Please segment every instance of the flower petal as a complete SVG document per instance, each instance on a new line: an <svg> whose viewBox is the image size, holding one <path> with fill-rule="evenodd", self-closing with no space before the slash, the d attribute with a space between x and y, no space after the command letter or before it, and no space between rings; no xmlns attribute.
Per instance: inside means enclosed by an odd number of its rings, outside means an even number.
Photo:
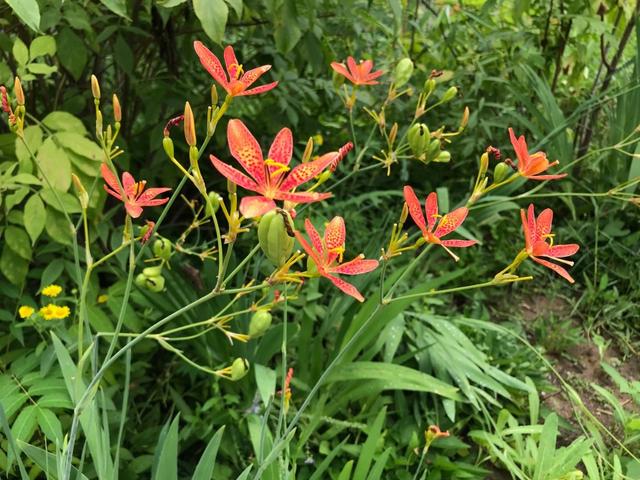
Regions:
<svg viewBox="0 0 640 480"><path fill-rule="evenodd" d="M279 190L287 192L300 185L312 179L329 166L336 159L337 152L332 152L322 156L316 160L296 166L287 176L280 186Z"/></svg>
<svg viewBox="0 0 640 480"><path fill-rule="evenodd" d="M330 275L323 275L328 279L338 288L345 293L350 296L354 298L360 302L364 302L364 297L360 293L355 286L337 277Z"/></svg>
<svg viewBox="0 0 640 480"><path fill-rule="evenodd" d="M102 176L106 183L110 188L116 192L120 192L120 187L118 183L116 175L112 171L107 165L106 163L101 163L101 172Z"/></svg>
<svg viewBox="0 0 640 480"><path fill-rule="evenodd" d="M536 220L536 240L545 240L546 236L550 234L552 226L553 215L553 211L548 208L541 212L538 216Z"/></svg>
<svg viewBox="0 0 640 480"><path fill-rule="evenodd" d="M276 203L272 200L262 196L251 196L242 198L239 209L242 215L247 218L253 218L261 216L270 211L276 208Z"/></svg>
<svg viewBox="0 0 640 480"><path fill-rule="evenodd" d="M438 201L436 192L431 192L428 196L425 202L425 206L426 218L428 225L429 231L433 231L436 221L438 214Z"/></svg>
<svg viewBox="0 0 640 480"><path fill-rule="evenodd" d="M327 192L326 193L310 192L276 192L274 198L278 200L288 201L296 203L311 203L321 201L332 197L332 194Z"/></svg>
<svg viewBox="0 0 640 480"><path fill-rule="evenodd" d="M330 271L341 274L350 275L357 275L366 273L370 272L374 270L378 267L379 263L377 260L369 259L365 259L362 255L350 261L337 266Z"/></svg>
<svg viewBox="0 0 640 480"><path fill-rule="evenodd" d="M162 201L162 203L155 203L155 205L160 205L167 202L169 198L162 199L158 199L154 200L156 196L171 190L172 188L160 187L158 188L150 188L143 191L143 193L136 198L136 203L144 206L148 202L154 201L155 202Z"/></svg>
<svg viewBox="0 0 640 480"><path fill-rule="evenodd" d="M427 233L427 229L421 206L419 201L413 189L409 186L405 186L403 190L405 200L407 204L409 212L412 218L416 224L420 229L424 235L428 234Z"/></svg>
<svg viewBox="0 0 640 480"><path fill-rule="evenodd" d="M353 77L347 69L345 65L341 63L336 62L332 62L331 65L332 69L339 74L344 76L345 77L350 81L355 84L355 81Z"/></svg>
<svg viewBox="0 0 640 480"><path fill-rule="evenodd" d="M133 218L137 218L141 215L143 211L142 207L136 204L125 201L125 208L128 214Z"/></svg>
<svg viewBox="0 0 640 480"><path fill-rule="evenodd" d="M320 236L311 221L307 218L305 221L305 229L311 241L316 252L322 257L324 256L324 249L322 241ZM322 260L321 265L325 264Z"/></svg>
<svg viewBox="0 0 640 480"><path fill-rule="evenodd" d="M575 283L575 280L571 276L564 268L560 266L534 256L531 256L532 260L552 270L564 278L571 283Z"/></svg>
<svg viewBox="0 0 640 480"><path fill-rule="evenodd" d="M576 253L577 253L580 247L578 244L562 244L556 245L550 247L547 251L546 256L556 258L562 258L574 255Z"/></svg>
<svg viewBox="0 0 640 480"><path fill-rule="evenodd" d="M281 165L289 165L292 156L293 148L293 139L291 130L288 128L283 128L277 134L271 146L267 157ZM268 167L270 174L277 170L281 167L274 165Z"/></svg>
<svg viewBox="0 0 640 480"><path fill-rule="evenodd" d="M125 196L131 198L135 198L137 192L136 191L138 187L133 176L128 172L124 172L122 175L122 183L125 194Z"/></svg>
<svg viewBox="0 0 640 480"><path fill-rule="evenodd" d="M478 242L475 240L451 239L449 240L443 240L442 239L441 244L447 247L453 247L460 248L469 247L474 245Z"/></svg>
<svg viewBox="0 0 640 480"><path fill-rule="evenodd" d="M259 86L252 89L242 91L241 93L237 94L237 96L245 96L259 94L266 92L274 88L278 85L279 81L276 81L271 83Z"/></svg>
<svg viewBox="0 0 640 480"><path fill-rule="evenodd" d="M562 174L544 175L529 175L525 178L532 180L544 181L545 180L554 180L563 178L567 176L567 172Z"/></svg>
<svg viewBox="0 0 640 480"><path fill-rule="evenodd" d="M228 122L227 135L229 148L232 155L243 167L246 172L260 185L265 185L265 181L264 162L262 152L257 141L242 121L237 119L233 119Z"/></svg>
<svg viewBox="0 0 640 480"><path fill-rule="evenodd" d="M254 181L238 170L230 166L218 159L214 156L210 154L210 159L213 165L218 171L221 174L234 183L246 189L260 193L260 187Z"/></svg>
<svg viewBox="0 0 640 480"><path fill-rule="evenodd" d="M458 228L463 223L466 218L468 214L468 208L464 207L460 207L452 212L444 215L440 220L434 234L436 237L440 238L450 233Z"/></svg>
<svg viewBox="0 0 640 480"><path fill-rule="evenodd" d="M512 128L509 129L510 140L514 149L516 156L518 160L518 168L521 173L526 172L528 168L529 162L529 156L526 141L523 135L517 138Z"/></svg>
<svg viewBox="0 0 640 480"><path fill-rule="evenodd" d="M341 216L336 216L325 226L324 239L324 244L327 251L330 251L344 248L346 237L346 229L344 220Z"/></svg>
<svg viewBox="0 0 640 480"><path fill-rule="evenodd" d="M229 81L239 78L237 76L240 66L235 54L233 47L230 45L224 49L224 57L226 69L229 76Z"/></svg>
<svg viewBox="0 0 640 480"><path fill-rule="evenodd" d="M222 66L218 58L200 41L194 41L194 49L196 52L202 65L218 83L226 89L229 82Z"/></svg>
<svg viewBox="0 0 640 480"><path fill-rule="evenodd" d="M246 72L239 80L245 85L245 88L248 87L261 77L265 73L271 69L271 65L265 65L252 69Z"/></svg>
<svg viewBox="0 0 640 480"><path fill-rule="evenodd" d="M361 80L360 76L360 72L358 68L358 64L352 56L348 56L347 61L347 67L349 71L350 71L354 79L354 83L356 83L360 80Z"/></svg>

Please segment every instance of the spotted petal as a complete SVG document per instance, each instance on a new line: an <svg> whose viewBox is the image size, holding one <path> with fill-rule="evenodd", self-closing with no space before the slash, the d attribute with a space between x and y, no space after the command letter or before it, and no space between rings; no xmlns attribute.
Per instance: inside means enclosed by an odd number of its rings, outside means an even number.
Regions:
<svg viewBox="0 0 640 480"><path fill-rule="evenodd" d="M436 237L440 238L450 233L455 230L463 223L466 218L468 214L468 208L464 207L461 207L447 214L442 217L434 233Z"/></svg>
<svg viewBox="0 0 640 480"><path fill-rule="evenodd" d="M224 49L224 56L225 64L227 71L229 75L229 80L231 81L238 78L238 73L240 66L235 54L233 47L230 45Z"/></svg>
<svg viewBox="0 0 640 480"><path fill-rule="evenodd" d="M279 191L274 194L274 198L278 200L288 201L296 203L311 203L321 201L331 197L333 194L326 192L327 193L309 192L285 192Z"/></svg>
<svg viewBox="0 0 640 480"><path fill-rule="evenodd" d="M143 206L154 206L161 205L165 203L169 200L168 198L156 199L155 197L163 193L167 192L171 190L171 188L161 187L159 188L150 188L146 189L143 193L136 198L136 203L137 203Z"/></svg>
<svg viewBox="0 0 640 480"><path fill-rule="evenodd" d="M445 240L441 241L441 244L447 247L462 248L469 247L474 245L477 244L477 241L473 240L451 239L449 240Z"/></svg>
<svg viewBox="0 0 640 480"><path fill-rule="evenodd" d="M575 283L575 280L571 276L564 268L560 266L543 259L533 256L532 255L532 260L550 269L558 274L564 278L571 283Z"/></svg>
<svg viewBox="0 0 640 480"><path fill-rule="evenodd" d="M121 200L123 199L120 193L120 186L118 185L117 178L111 170L105 163L101 163L101 172L102 176L105 181L106 185L104 186L106 191L111 195Z"/></svg>
<svg viewBox="0 0 640 480"><path fill-rule="evenodd" d="M217 82L226 89L228 82L226 74L218 58L206 47L199 41L194 41L194 48L198 56L201 63L204 67Z"/></svg>
<svg viewBox="0 0 640 480"><path fill-rule="evenodd" d="M406 202L408 207L409 213L416 224L420 229L424 235L428 234L427 233L427 229L424 217L422 212L422 208L418 199L413 189L409 186L405 186L403 190L404 196Z"/></svg>
<svg viewBox="0 0 640 480"><path fill-rule="evenodd" d="M268 158L281 165L288 166L292 157L293 147L293 139L291 130L287 128L282 128L276 136L271 146L268 154ZM276 165L272 165L268 167L271 174L279 169L280 167Z"/></svg>
<svg viewBox="0 0 640 480"><path fill-rule="evenodd" d="M237 96L245 96L259 94L266 92L274 88L278 85L278 81L276 81L271 83L259 86L252 89L246 90L243 91L237 94Z"/></svg>
<svg viewBox="0 0 640 480"><path fill-rule="evenodd" d="M312 222L307 218L305 221L305 229L309 237L316 252L323 256L324 250L323 244L321 238L319 234L315 228Z"/></svg>
<svg viewBox="0 0 640 480"><path fill-rule="evenodd" d="M357 275L366 273L370 272L374 270L378 267L379 263L377 260L369 259L364 259L364 255L361 255L348 262L346 262L333 268L331 271L336 273L348 275Z"/></svg>
<svg viewBox="0 0 640 480"><path fill-rule="evenodd" d="M438 207L437 192L431 192L428 196L425 202L425 210L429 231L433 231L436 221L438 214Z"/></svg>
<svg viewBox="0 0 640 480"><path fill-rule="evenodd" d="M514 149L516 156L518 160L518 169L522 172L527 171L529 163L529 156L526 141L523 135L517 138L512 128L509 129L510 140Z"/></svg>
<svg viewBox="0 0 640 480"><path fill-rule="evenodd" d="M263 156L259 145L257 141L242 121L237 119L233 119L228 122L227 135L229 148L232 155L243 167L246 172L260 185L265 185L265 177Z"/></svg>
<svg viewBox="0 0 640 480"><path fill-rule="evenodd" d="M536 223L536 231L535 229L536 240L545 240L546 236L550 234L552 226L553 215L553 211L551 209L547 208L540 213L537 218Z"/></svg>
<svg viewBox="0 0 640 480"><path fill-rule="evenodd" d="M260 196L251 196L242 198L239 209L242 215L247 218L253 218L261 216L277 207L273 200Z"/></svg>
<svg viewBox="0 0 640 480"><path fill-rule="evenodd" d="M288 175L280 186L280 191L289 191L315 177L329 166L335 158L336 152L332 152L322 156L316 160L296 166Z"/></svg>
<svg viewBox="0 0 640 480"><path fill-rule="evenodd" d="M360 302L364 302L364 298L355 286L337 277L330 275L325 275L325 277L331 281L335 286L348 295L354 298Z"/></svg>
<svg viewBox="0 0 640 480"><path fill-rule="evenodd" d="M261 190L258 184L241 172L218 159L214 156L210 154L210 159L213 165L218 171L221 174L234 183L248 190L259 192Z"/></svg>
<svg viewBox="0 0 640 480"><path fill-rule="evenodd" d="M247 87L248 87L260 78L263 74L267 72L271 69L271 65L265 65L252 69L248 71L241 77L240 81Z"/></svg>
<svg viewBox="0 0 640 480"><path fill-rule="evenodd" d="M326 225L324 235L324 245L327 250L332 250L344 248L346 237L346 229L344 220L341 216L336 216Z"/></svg>
<svg viewBox="0 0 640 480"><path fill-rule="evenodd" d="M574 255L576 253L577 253L580 247L578 244L564 244L560 245L555 245L550 247L546 252L546 256L554 258L562 258Z"/></svg>

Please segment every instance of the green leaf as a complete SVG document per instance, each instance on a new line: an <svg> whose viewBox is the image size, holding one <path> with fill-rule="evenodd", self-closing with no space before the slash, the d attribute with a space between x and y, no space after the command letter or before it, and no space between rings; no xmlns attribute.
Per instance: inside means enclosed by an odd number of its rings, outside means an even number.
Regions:
<svg viewBox="0 0 640 480"><path fill-rule="evenodd" d="M100 0L102 4L106 6L109 10L118 15L126 19L129 19L126 9L126 4L125 0Z"/></svg>
<svg viewBox="0 0 640 480"><path fill-rule="evenodd" d="M42 63L31 63L26 67L30 72L36 75L42 75L46 76L51 74L57 72L57 66L53 66Z"/></svg>
<svg viewBox="0 0 640 480"><path fill-rule="evenodd" d="M360 450L357 464L353 476L353 480L365 480L367 472L368 472L372 461L381 435L382 429L386 415L386 407L381 409L373 423L368 428L367 435L368 433L367 439Z"/></svg>
<svg viewBox="0 0 640 480"><path fill-rule="evenodd" d="M56 44L55 40L52 36L47 35L43 36L40 36L34 39L31 43L29 50L30 58L33 59L41 56L48 55L53 56L56 52Z"/></svg>
<svg viewBox="0 0 640 480"><path fill-rule="evenodd" d="M8 226L4 233L4 239L6 243L11 249L14 252L22 258L28 261L32 259L32 253L31 244L29 240L29 237L24 229L14 226Z"/></svg>
<svg viewBox="0 0 640 480"><path fill-rule="evenodd" d="M254 369L257 387L258 387L258 391L262 400L266 406L269 402L270 398L274 395L276 387L276 373L274 370L259 364L254 364Z"/></svg>
<svg viewBox="0 0 640 480"><path fill-rule="evenodd" d="M24 128L24 143L20 138L16 138L15 145L15 153L21 165L20 171L29 173L32 172L33 167L31 157L29 150L35 155L42 143L43 139L43 133L40 127L35 125ZM28 168L24 167L28 164ZM28 147L25 147L25 142Z"/></svg>
<svg viewBox="0 0 640 480"><path fill-rule="evenodd" d="M9 427L8 420L8 416L5 411L2 405L0 403L0 425L3 431L8 442L8 448L4 447L13 454L12 455L17 457L17 461L22 480L29 480L30 478L27 473L22 461L18 453L18 447L13 436ZM11 466L7 458L6 468L8 471Z"/></svg>
<svg viewBox="0 0 640 480"><path fill-rule="evenodd" d="M87 131L80 119L69 113L64 111L53 111L46 116L41 122L48 128L55 131L69 131L79 135L86 135Z"/></svg>
<svg viewBox="0 0 640 480"><path fill-rule="evenodd" d="M154 470L153 480L177 480L178 476L177 471L178 443L178 434L179 416L178 414L171 424L165 436L160 439L161 445L159 444L160 449L158 450L159 454L156 458L157 464L154 465Z"/></svg>
<svg viewBox="0 0 640 480"><path fill-rule="evenodd" d="M541 480L544 478L548 478L547 475L550 474L549 468L552 462L555 449L558 430L558 418L556 414L552 412L546 419L540 437L536 465L533 477L533 480Z"/></svg>
<svg viewBox="0 0 640 480"><path fill-rule="evenodd" d="M63 214L52 209L47 211L47 216L45 224L45 230L50 237L56 242L65 245L72 245L73 241L72 232L69 224Z"/></svg>
<svg viewBox="0 0 640 480"><path fill-rule="evenodd" d="M102 149L94 142L80 134L69 131L65 131L55 134L55 137L60 143L64 147L83 157L90 159L97 162L100 162L104 156Z"/></svg>
<svg viewBox="0 0 640 480"><path fill-rule="evenodd" d="M61 258L54 258L45 268L41 275L41 281L39 289L40 290L46 286L55 283L60 276L64 270L64 260Z"/></svg>
<svg viewBox="0 0 640 480"><path fill-rule="evenodd" d="M224 0L193 0L193 5L194 11L200 22L206 34L215 42L221 44L228 18L228 7Z"/></svg>
<svg viewBox="0 0 640 480"><path fill-rule="evenodd" d="M13 436L17 442L21 441L28 442L31 438L37 426L37 418L38 408L34 405L29 405L23 409L13 423L11 430Z"/></svg>
<svg viewBox="0 0 640 480"><path fill-rule="evenodd" d="M383 389L394 390L403 390L428 392L456 400L460 399L457 388L422 372L401 365L378 362L370 362L362 361L339 366L329 375L328 382L350 381L357 380L375 380L380 382Z"/></svg>
<svg viewBox="0 0 640 480"><path fill-rule="evenodd" d="M62 446L63 438L62 426L56 415L51 410L44 408L37 408L37 421L42 431L48 439L58 446Z"/></svg>
<svg viewBox="0 0 640 480"><path fill-rule="evenodd" d="M60 55L58 58L61 64L71 75L77 82L81 77L88 60L88 52L82 38L76 34L69 28L63 28L57 36L58 46L58 50L66 52L73 52L73 55Z"/></svg>
<svg viewBox="0 0 640 480"><path fill-rule="evenodd" d="M44 204L40 197L36 194L29 197L24 207L24 225L33 245L35 243L44 229L46 218L46 209Z"/></svg>
<svg viewBox="0 0 640 480"><path fill-rule="evenodd" d="M23 66L27 64L29 60L29 52L27 47L24 43L20 38L16 38L13 47L12 52L14 57L19 65L23 65Z"/></svg>
<svg viewBox="0 0 640 480"><path fill-rule="evenodd" d="M223 425L214 435L209 442L205 450L201 456L191 480L211 480L213 475L218 449L224 432L225 427Z"/></svg>
<svg viewBox="0 0 640 480"><path fill-rule="evenodd" d="M243 0L225 0L228 4L234 11L239 19L242 17L243 4Z"/></svg>
<svg viewBox="0 0 640 480"><path fill-rule="evenodd" d="M16 15L30 28L35 31L39 31L40 17L40 13L39 6L36 0L6 0L7 4L11 7Z"/></svg>
<svg viewBox="0 0 640 480"><path fill-rule="evenodd" d="M48 188L44 188L39 193L43 201L48 205L59 212L76 213L81 212L81 208L77 197L70 193L57 190L53 190Z"/></svg>
<svg viewBox="0 0 640 480"><path fill-rule="evenodd" d="M67 191L71 184L71 164L69 159L63 149L57 146L53 139L49 137L44 142L40 148L37 155L37 159L39 166L39 172L44 178L45 184L63 192Z"/></svg>
<svg viewBox="0 0 640 480"><path fill-rule="evenodd" d="M45 472L46 478L57 479L58 467L58 459L56 455L40 448L24 442L18 442L20 449L35 463ZM75 466L71 466L71 478L74 480L89 480L83 473L79 472Z"/></svg>

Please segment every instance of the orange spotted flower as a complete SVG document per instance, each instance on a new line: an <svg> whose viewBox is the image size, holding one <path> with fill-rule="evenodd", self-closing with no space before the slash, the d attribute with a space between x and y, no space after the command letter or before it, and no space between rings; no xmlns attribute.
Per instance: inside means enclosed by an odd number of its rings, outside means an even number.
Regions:
<svg viewBox="0 0 640 480"><path fill-rule="evenodd" d="M328 279L338 288L362 303L365 299L353 285L335 276L335 274L356 275L367 273L378 267L378 260L365 259L363 254L350 261L342 263L342 257L345 250L345 244L346 230L344 220L341 216L336 216L325 226L324 238L321 237L309 219L305 219L305 229L310 239L311 244L304 238L300 232L296 231L295 236L316 266L319 275Z"/></svg>
<svg viewBox="0 0 640 480"><path fill-rule="evenodd" d="M274 88L278 85L277 81L250 89L247 89L265 73L271 69L271 65L264 65L250 70L245 73L242 66L238 61L236 57L232 46L227 46L224 50L224 57L226 68L226 72L218 58L200 41L194 41L194 48L199 58L201 63L214 79L214 80L220 84L231 97L253 95L266 92Z"/></svg>
<svg viewBox="0 0 640 480"><path fill-rule="evenodd" d="M295 188L315 177L338 160L341 152L330 152L313 161L301 164L291 169L289 165L293 150L293 140L291 131L284 127L276 136L271 146L266 161L257 141L241 120L233 119L228 122L227 135L228 143L231 154L247 172L248 176L211 155L210 158L214 166L222 175L243 188L259 193L261 195L242 198L240 206L241 215L249 218L263 215L276 207L275 200L287 201L294 203L309 203L323 200L330 197L331 193L301 192L293 192Z"/></svg>
<svg viewBox="0 0 640 480"><path fill-rule="evenodd" d="M409 186L404 186L404 197L408 207L410 215L422 232L423 238L426 242L441 245L457 261L459 258L450 251L448 247L468 247L478 243L474 240L462 240L458 239L442 240L442 237L452 232L462 225L468 214L468 208L462 207L442 216L438 215L438 202L436 192L430 193L426 199L425 203L426 221L419 201L413 189ZM436 221L438 224L436 228Z"/></svg>
<svg viewBox="0 0 640 480"><path fill-rule="evenodd" d="M553 213L552 209L545 209L535 218L534 205L530 204L526 213L521 208L521 215L525 239L525 250L529 257L536 262L552 270L573 284L574 280L564 268L539 257L544 257L572 266L574 262L563 259L575 254L579 249L579 245L575 244L553 245L553 235L551 232Z"/></svg>
<svg viewBox="0 0 640 480"><path fill-rule="evenodd" d="M115 175L104 162L101 166L102 176L106 183L104 187L108 193L119 200L123 201L127 213L133 218L138 218L141 214L144 207L164 205L170 199L166 198L156 199L155 197L160 194L172 190L169 188L150 188L145 190L146 182L144 180L137 182L129 172L122 173L122 186L124 190L123 195Z"/></svg>
<svg viewBox="0 0 640 480"><path fill-rule="evenodd" d="M564 177L568 174L542 175L538 175L552 166L559 164L559 161L549 162L544 152L537 152L529 155L527 144L524 135L517 138L512 128L509 128L510 139L516 154L518 161L517 167L520 175L529 179L536 180L550 180L559 179Z"/></svg>
<svg viewBox="0 0 640 480"><path fill-rule="evenodd" d="M373 65L373 60L360 61L358 64L351 55L347 59L347 64L336 62L330 63L333 70L345 77L355 85L374 85L380 83L374 79L376 79L384 73L382 70L371 72Z"/></svg>

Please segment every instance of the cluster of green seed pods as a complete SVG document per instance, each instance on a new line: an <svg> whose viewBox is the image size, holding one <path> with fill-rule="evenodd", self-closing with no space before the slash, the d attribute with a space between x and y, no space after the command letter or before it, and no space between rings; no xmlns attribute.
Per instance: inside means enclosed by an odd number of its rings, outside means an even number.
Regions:
<svg viewBox="0 0 640 480"><path fill-rule="evenodd" d="M258 234L259 244L266 257L270 261L277 267L281 267L290 257L294 246L293 231L293 222L290 215L287 211L280 209L275 209L264 214L259 223L258 228Z"/></svg>
<svg viewBox="0 0 640 480"><path fill-rule="evenodd" d="M450 161L451 156L449 152L445 150L441 150L441 141L437 138L432 138L429 130L426 124L422 123L415 123L409 130L407 136L408 142L412 153L416 158L425 163L434 162L446 162Z"/></svg>

